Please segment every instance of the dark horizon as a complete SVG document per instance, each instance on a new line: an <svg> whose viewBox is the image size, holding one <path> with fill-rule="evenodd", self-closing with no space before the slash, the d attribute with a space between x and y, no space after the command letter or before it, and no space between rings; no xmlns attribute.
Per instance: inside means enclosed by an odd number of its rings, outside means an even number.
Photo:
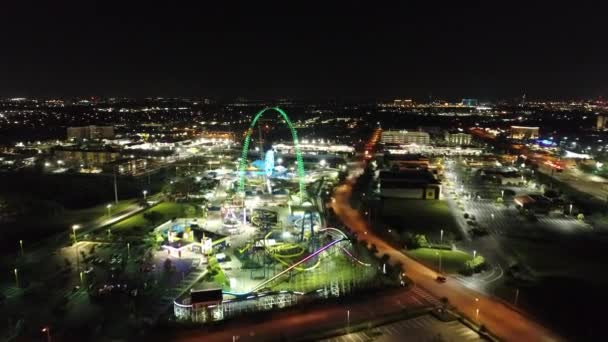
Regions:
<svg viewBox="0 0 608 342"><path fill-rule="evenodd" d="M526 94L528 99L572 99L606 97L608 93L607 49L603 42L603 5L569 7L551 3L530 5L509 3L503 5L478 1L464 5L419 3L368 7L358 3L347 5L320 5L309 2L286 5L235 4L225 5L203 3L187 6L153 6L148 3L130 4L104 2L39 4L35 7L14 3L6 4L0 19L0 33L5 50L0 57L0 97L68 97L72 96L163 97L330 98L445 98L514 99Z"/></svg>

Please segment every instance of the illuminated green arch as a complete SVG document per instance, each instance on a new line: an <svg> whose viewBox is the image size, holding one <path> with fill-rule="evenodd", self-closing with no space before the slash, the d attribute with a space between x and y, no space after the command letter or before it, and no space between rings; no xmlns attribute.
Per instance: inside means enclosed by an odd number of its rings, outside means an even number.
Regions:
<svg viewBox="0 0 608 342"><path fill-rule="evenodd" d="M300 198L303 199L305 192L305 175L304 168L297 132L291 121L285 112L278 107L268 107L258 112L251 123L249 128L248 128L244 143L239 166L239 187L238 189L240 193L244 192L245 181L244 183L245 168L247 163L247 156L252 132L259 118L266 112L270 110L273 110L279 113L287 124L291 132L296 156L297 172L299 180L299 184Z"/></svg>

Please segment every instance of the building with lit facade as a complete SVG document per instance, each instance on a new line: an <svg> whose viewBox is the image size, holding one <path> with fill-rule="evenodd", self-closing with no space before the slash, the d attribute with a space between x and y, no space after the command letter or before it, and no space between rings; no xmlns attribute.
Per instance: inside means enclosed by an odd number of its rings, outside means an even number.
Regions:
<svg viewBox="0 0 608 342"><path fill-rule="evenodd" d="M87 166L99 166L113 162L120 157L120 152L112 149L89 149L65 147L62 147L54 149L53 154L56 159L61 160L66 163L81 164Z"/></svg>
<svg viewBox="0 0 608 342"><path fill-rule="evenodd" d="M417 131L395 130L382 131L381 142L387 144L411 144L428 145L430 142L430 135L426 132Z"/></svg>
<svg viewBox="0 0 608 342"><path fill-rule="evenodd" d="M471 134L469 134L461 132L446 132L445 135L445 139L451 147L452 146L465 146L470 145L472 141L472 137Z"/></svg>
<svg viewBox="0 0 608 342"><path fill-rule="evenodd" d="M521 140L534 139L538 139L539 135L539 127L521 126L511 126L510 133L510 139Z"/></svg>
<svg viewBox="0 0 608 342"><path fill-rule="evenodd" d="M598 115L596 121L596 130L601 131L605 130L608 123L608 116L602 115Z"/></svg>
<svg viewBox="0 0 608 342"><path fill-rule="evenodd" d="M74 139L79 140L90 139L94 140L105 139L113 139L115 136L114 127L110 126L101 126L89 125L91 126L75 127L67 127L67 139L70 140Z"/></svg>

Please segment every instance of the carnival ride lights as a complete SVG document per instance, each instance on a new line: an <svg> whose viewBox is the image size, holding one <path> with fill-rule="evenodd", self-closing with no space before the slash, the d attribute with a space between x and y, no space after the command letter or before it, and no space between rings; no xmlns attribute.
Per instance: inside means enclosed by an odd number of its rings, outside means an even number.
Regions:
<svg viewBox="0 0 608 342"><path fill-rule="evenodd" d="M223 219L223 226L228 229L235 229L239 227L239 220L235 212L234 213L234 208L230 207L231 208L227 208L226 213Z"/></svg>
<svg viewBox="0 0 608 342"><path fill-rule="evenodd" d="M296 154L297 173L299 180L299 184L300 200L303 200L305 193L305 178L304 167L298 139L297 132L291 121L285 112L278 107L269 107L258 112L252 121L250 126L247 131L240 160L238 173L239 175L239 180L238 187L239 193L244 193L245 183L245 179L244 179L250 140L251 140L251 135L258 120L264 113L270 110L273 110L279 113L287 124L291 132Z"/></svg>

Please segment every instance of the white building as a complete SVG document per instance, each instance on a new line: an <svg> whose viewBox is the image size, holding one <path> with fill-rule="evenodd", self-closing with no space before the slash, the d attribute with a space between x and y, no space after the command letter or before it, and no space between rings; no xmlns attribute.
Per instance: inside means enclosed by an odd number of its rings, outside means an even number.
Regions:
<svg viewBox="0 0 608 342"><path fill-rule="evenodd" d="M389 130L384 132L383 130L381 140L383 143L402 144L409 144L428 145L430 142L430 135L426 132L417 131L395 130Z"/></svg>
<svg viewBox="0 0 608 342"><path fill-rule="evenodd" d="M461 132L446 132L445 135L445 139L448 143L449 145L454 146L464 146L469 145L471 144L472 136L469 134Z"/></svg>

